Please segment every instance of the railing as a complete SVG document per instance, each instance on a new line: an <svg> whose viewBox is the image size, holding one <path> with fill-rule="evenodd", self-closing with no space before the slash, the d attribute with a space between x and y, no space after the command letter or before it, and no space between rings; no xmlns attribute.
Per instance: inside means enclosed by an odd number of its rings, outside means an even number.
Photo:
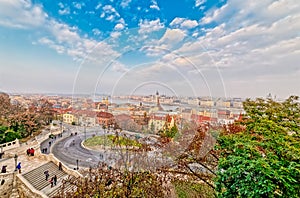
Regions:
<svg viewBox="0 0 300 198"><path fill-rule="evenodd" d="M0 152L1 152L15 148L18 148L20 145L19 141L17 138L16 140L9 142L1 144L0 145Z"/></svg>

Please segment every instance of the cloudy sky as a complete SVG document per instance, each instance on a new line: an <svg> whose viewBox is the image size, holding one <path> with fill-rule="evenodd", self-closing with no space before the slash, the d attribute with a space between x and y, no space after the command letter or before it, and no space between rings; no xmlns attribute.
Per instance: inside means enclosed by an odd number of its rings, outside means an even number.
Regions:
<svg viewBox="0 0 300 198"><path fill-rule="evenodd" d="M190 0L117 0L90 1L0 0L0 90L7 92L80 93L102 93L114 95L127 94L153 94L157 90L168 95L244 97L256 97L265 96L269 93L283 98L293 94L300 95L300 5L299 0L230 0L226 1Z"/></svg>

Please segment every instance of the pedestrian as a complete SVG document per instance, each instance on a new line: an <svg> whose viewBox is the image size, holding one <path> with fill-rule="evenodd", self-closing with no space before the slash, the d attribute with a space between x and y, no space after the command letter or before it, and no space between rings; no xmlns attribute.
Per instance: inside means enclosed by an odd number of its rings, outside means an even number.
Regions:
<svg viewBox="0 0 300 198"><path fill-rule="evenodd" d="M7 165L3 165L2 168L1 173L6 173L6 169Z"/></svg>
<svg viewBox="0 0 300 198"><path fill-rule="evenodd" d="M54 177L52 177L49 182L50 182L51 186L51 189L53 187Z"/></svg>
<svg viewBox="0 0 300 198"><path fill-rule="evenodd" d="M49 177L49 171L47 170L44 172L45 176L45 180L47 181Z"/></svg>
<svg viewBox="0 0 300 198"><path fill-rule="evenodd" d="M60 161L58 165L59 171L62 171L62 163Z"/></svg>
<svg viewBox="0 0 300 198"><path fill-rule="evenodd" d="M28 148L26 152L28 157L30 154L30 149Z"/></svg>
<svg viewBox="0 0 300 198"><path fill-rule="evenodd" d="M16 170L17 168L20 174L21 172L21 163L20 161L16 167Z"/></svg>
<svg viewBox="0 0 300 198"><path fill-rule="evenodd" d="M36 151L32 148L31 147L29 152L31 156L34 156L34 151Z"/></svg>
<svg viewBox="0 0 300 198"><path fill-rule="evenodd" d="M57 182L57 178L56 174L53 178L54 185L55 187Z"/></svg>
<svg viewBox="0 0 300 198"><path fill-rule="evenodd" d="M51 140L49 143L49 148L51 145Z"/></svg>

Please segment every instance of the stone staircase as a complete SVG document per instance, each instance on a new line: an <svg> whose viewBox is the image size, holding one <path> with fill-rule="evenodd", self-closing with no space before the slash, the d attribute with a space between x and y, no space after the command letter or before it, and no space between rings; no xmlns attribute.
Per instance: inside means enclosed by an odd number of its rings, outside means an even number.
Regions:
<svg viewBox="0 0 300 198"><path fill-rule="evenodd" d="M63 191L63 195L62 195L61 188L60 188L63 184L59 185L60 186L55 188L55 190L54 188L52 192L48 192L47 195L47 196L52 197L54 197L58 195L61 195L60 197L67 197L66 193L67 194L69 192L74 191L76 187L70 184L64 184L64 186Z"/></svg>
<svg viewBox="0 0 300 198"><path fill-rule="evenodd" d="M62 184L62 179L63 179L69 176L63 171L59 170L57 165L52 162L48 162L44 164L35 169L32 170L22 175L36 190L41 191L45 194L50 197L52 197L59 192L60 188L59 188ZM57 185L51 188L50 182L45 180L45 176L44 173L47 169L49 172L49 181L55 174L57 177Z"/></svg>

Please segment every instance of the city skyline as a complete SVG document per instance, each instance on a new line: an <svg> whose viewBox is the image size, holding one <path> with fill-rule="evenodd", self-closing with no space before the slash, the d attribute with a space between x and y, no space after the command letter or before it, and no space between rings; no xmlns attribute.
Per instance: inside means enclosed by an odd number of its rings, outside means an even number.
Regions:
<svg viewBox="0 0 300 198"><path fill-rule="evenodd" d="M90 94L107 93L111 95L126 95L153 94L158 90L166 95L187 96L248 97L263 97L270 93L284 99L291 95L300 95L300 91L297 86L300 82L300 69L298 65L300 60L300 6L296 0L281 0L277 1L265 0L257 2L228 0L224 1L189 0L180 2L152 0L140 2L136 0L111 1L60 1L54 4L50 2L39 0L34 1L2 0L0 4L0 38L1 46L0 91L12 93L51 93Z"/></svg>

